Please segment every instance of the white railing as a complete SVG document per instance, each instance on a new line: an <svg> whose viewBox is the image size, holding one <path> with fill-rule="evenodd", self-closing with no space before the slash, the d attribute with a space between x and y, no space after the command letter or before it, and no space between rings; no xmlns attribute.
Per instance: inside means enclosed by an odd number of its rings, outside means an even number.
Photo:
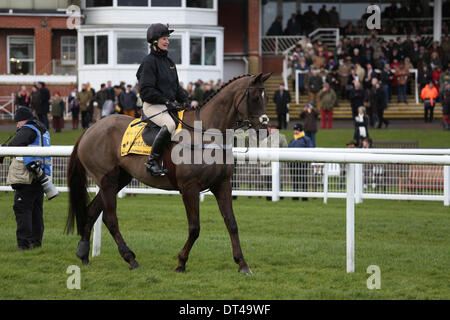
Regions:
<svg viewBox="0 0 450 320"><path fill-rule="evenodd" d="M340 37L340 33L339 28L318 28L312 32L308 35L312 43L319 39L323 42L329 47L337 47L339 42Z"/></svg>
<svg viewBox="0 0 450 320"><path fill-rule="evenodd" d="M261 46L263 55L279 55L283 54L286 50L290 50L300 41L306 37L302 36L263 36L261 40Z"/></svg>
<svg viewBox="0 0 450 320"><path fill-rule="evenodd" d="M312 148L305 149L277 148L233 148L233 153L236 163L233 179L233 195L256 196L270 197L272 201L277 201L281 197L323 197L325 203L328 198L345 198L347 206L347 272L354 272L354 203L360 203L365 199L383 199L443 201L445 206L450 206L450 149L370 149ZM47 155L53 157L53 182L59 191L66 192L66 169L69 156L73 150L73 146L56 146L52 147L0 147L0 157L36 155L41 156ZM160 190L146 187L134 179L131 183L120 192L119 196L129 193L172 194L179 192ZM101 216L94 225L94 235L93 256L100 254ZM13 189L4 185L9 161L5 160L4 164L0 166L0 191L8 191ZM89 191L95 192L99 190L90 179ZM201 198L212 193L202 193Z"/></svg>
<svg viewBox="0 0 450 320"><path fill-rule="evenodd" d="M313 42L319 39L323 42L329 47L334 48L338 45L340 37L340 32L338 28L318 28L309 34L308 36L312 44ZM283 64L283 68L282 75L286 89L288 89L288 83L287 79L289 75L293 71L289 65L290 55L291 51L295 48L296 44L300 42L304 37L285 49L282 53L284 57Z"/></svg>
<svg viewBox="0 0 450 320"><path fill-rule="evenodd" d="M15 107L14 101L15 103L15 98L14 94L9 95L11 96L0 96L0 107L1 119L14 119Z"/></svg>

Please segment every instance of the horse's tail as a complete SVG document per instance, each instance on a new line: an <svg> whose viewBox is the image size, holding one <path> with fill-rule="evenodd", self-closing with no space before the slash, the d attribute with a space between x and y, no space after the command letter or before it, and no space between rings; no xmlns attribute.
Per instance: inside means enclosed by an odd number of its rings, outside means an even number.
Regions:
<svg viewBox="0 0 450 320"><path fill-rule="evenodd" d="M77 233L82 236L84 227L87 221L87 205L89 201L89 196L87 190L87 178L86 171L78 156L78 147L83 135L77 140L69 161L67 173L67 179L69 191L69 210L65 230L66 234L73 233L74 225L74 221L76 218L77 226Z"/></svg>

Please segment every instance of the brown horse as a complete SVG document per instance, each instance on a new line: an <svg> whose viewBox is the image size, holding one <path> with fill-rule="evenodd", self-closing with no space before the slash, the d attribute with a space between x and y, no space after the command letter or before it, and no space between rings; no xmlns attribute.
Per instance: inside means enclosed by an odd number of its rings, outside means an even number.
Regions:
<svg viewBox="0 0 450 320"><path fill-rule="evenodd" d="M234 260L239 266L239 271L247 274L251 273L241 251L237 225L232 208L231 185L230 181L233 173L233 164L221 163L205 164L173 164L170 156L174 143L169 147L164 156L164 163L170 174L160 177L147 176L145 164L148 156L136 155L121 156L120 150L121 140L127 127L133 119L123 115L111 115L99 121L87 130L77 141L71 155L68 168L69 208L66 229L68 233L73 231L74 222L76 218L78 234L82 236L76 253L85 265L89 262L90 238L92 226L103 210L103 221L117 244L119 253L132 269L139 267L133 253L125 242L119 230L116 212L116 194L130 182L133 177L149 186L162 189L180 191L186 211L188 223L188 237L185 245L178 255L178 265L175 271L184 272L189 253L200 232L199 213L199 193L209 188L216 198L231 239ZM239 119L246 127L257 128L264 127L268 120L265 111L264 83L272 74L260 74L256 76L246 75L231 80L206 101L199 110L186 110L183 121L184 126L192 135L194 131L194 121L202 120L202 131L213 128L223 133L228 129L235 128ZM90 203L87 191L87 173L99 187L99 192Z"/></svg>

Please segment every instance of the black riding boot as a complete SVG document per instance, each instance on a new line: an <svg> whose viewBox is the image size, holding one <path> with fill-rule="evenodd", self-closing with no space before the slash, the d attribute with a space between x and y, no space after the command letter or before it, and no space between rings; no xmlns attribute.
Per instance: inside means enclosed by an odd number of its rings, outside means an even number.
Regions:
<svg viewBox="0 0 450 320"><path fill-rule="evenodd" d="M159 160L162 155L167 144L171 137L171 134L166 125L164 125L160 130L156 136L152 145L151 153L147 162L146 161L147 173L152 176L163 176L168 173L167 169L161 168L159 164Z"/></svg>

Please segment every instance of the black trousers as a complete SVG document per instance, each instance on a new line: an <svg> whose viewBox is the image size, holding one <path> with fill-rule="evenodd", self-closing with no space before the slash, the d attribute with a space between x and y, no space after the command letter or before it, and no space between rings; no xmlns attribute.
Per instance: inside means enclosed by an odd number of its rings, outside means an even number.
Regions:
<svg viewBox="0 0 450 320"><path fill-rule="evenodd" d="M16 234L18 246L23 249L28 249L32 247L41 247L44 228L43 213L43 200L44 194L42 186L38 183L34 183L29 185L23 184L17 184L12 186L15 191L14 202L13 208L16 218L17 227Z"/></svg>
<svg viewBox="0 0 450 320"><path fill-rule="evenodd" d="M430 107L432 106L429 104L425 104L424 107L424 118L425 122L432 122L433 120L434 107Z"/></svg>
<svg viewBox="0 0 450 320"><path fill-rule="evenodd" d="M89 126L91 118L90 112L87 110L85 111L81 111L82 121L81 119L82 127L83 129L87 129Z"/></svg>
<svg viewBox="0 0 450 320"><path fill-rule="evenodd" d="M388 125L388 120L384 118L384 108L379 108L378 110L377 108L378 125L378 126L376 127L381 128L383 123L386 125Z"/></svg>
<svg viewBox="0 0 450 320"><path fill-rule="evenodd" d="M278 118L278 128L281 129L285 129L287 128L286 113L279 113L277 114Z"/></svg>
<svg viewBox="0 0 450 320"><path fill-rule="evenodd" d="M45 114L39 114L37 115L40 122L41 122L45 125L48 130L49 128L49 122L47 113L43 113Z"/></svg>

